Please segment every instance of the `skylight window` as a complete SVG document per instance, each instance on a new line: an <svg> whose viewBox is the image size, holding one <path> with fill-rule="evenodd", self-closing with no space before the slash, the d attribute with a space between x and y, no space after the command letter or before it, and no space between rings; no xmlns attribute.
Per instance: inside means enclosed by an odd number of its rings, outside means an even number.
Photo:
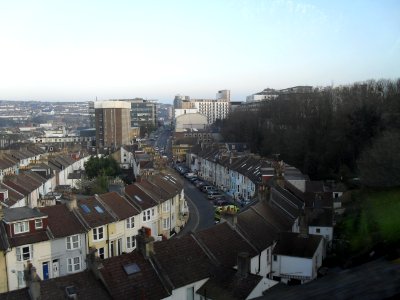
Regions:
<svg viewBox="0 0 400 300"><path fill-rule="evenodd" d="M135 195L134 197L137 201L142 202L143 201L139 196Z"/></svg>
<svg viewBox="0 0 400 300"><path fill-rule="evenodd" d="M140 268L139 267L136 263L131 263L133 264L128 264L123 266L124 269L127 275L130 275L140 272Z"/></svg>
<svg viewBox="0 0 400 300"><path fill-rule="evenodd" d="M95 206L96 211L99 213L104 213L104 211L101 207L97 206Z"/></svg>
<svg viewBox="0 0 400 300"><path fill-rule="evenodd" d="M90 213L91 212L87 205L86 204L82 204L80 205L84 212L86 213Z"/></svg>

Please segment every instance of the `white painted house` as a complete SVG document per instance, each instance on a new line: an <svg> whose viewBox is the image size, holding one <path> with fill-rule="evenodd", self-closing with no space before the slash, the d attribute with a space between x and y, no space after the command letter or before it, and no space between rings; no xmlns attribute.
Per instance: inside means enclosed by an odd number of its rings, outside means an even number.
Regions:
<svg viewBox="0 0 400 300"><path fill-rule="evenodd" d="M285 283L294 282L303 284L316 278L318 270L322 266L323 250L323 238L318 235L313 235L288 232L282 232L276 245L273 251L272 268L271 278L275 280L279 280Z"/></svg>

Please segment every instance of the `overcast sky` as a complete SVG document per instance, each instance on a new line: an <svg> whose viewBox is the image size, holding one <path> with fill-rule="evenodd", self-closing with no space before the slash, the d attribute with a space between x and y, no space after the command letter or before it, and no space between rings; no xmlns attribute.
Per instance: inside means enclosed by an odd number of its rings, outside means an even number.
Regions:
<svg viewBox="0 0 400 300"><path fill-rule="evenodd" d="M219 89L230 89L232 100L245 100L246 96L268 87L277 89L298 85L324 86L345 84L369 79L398 78L400 69L400 1L395 0L307 1L274 0L268 1L232 1L210 0L184 1L164 0L156 1L148 0L132 1L70 0L64 1L50 0L12 1L0 0L0 99L17 100L63 100L80 101L140 97L171 103L176 94L188 95L194 98L213 98Z"/></svg>

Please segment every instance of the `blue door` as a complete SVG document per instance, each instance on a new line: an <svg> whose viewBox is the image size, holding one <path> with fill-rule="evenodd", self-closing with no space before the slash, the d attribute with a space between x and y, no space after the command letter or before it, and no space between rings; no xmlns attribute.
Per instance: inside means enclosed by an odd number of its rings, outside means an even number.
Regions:
<svg viewBox="0 0 400 300"><path fill-rule="evenodd" d="M49 279L49 262L45 262L42 264L43 272L43 278L44 280Z"/></svg>

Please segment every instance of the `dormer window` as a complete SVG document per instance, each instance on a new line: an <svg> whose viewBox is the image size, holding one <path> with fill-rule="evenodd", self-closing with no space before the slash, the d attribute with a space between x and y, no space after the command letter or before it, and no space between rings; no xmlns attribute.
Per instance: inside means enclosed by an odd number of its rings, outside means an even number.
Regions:
<svg viewBox="0 0 400 300"><path fill-rule="evenodd" d="M42 219L36 219L35 222L35 229L39 229L43 228L43 224Z"/></svg>
<svg viewBox="0 0 400 300"><path fill-rule="evenodd" d="M20 222L14 223L14 234L19 234L29 232L29 222L27 221L23 221L25 222Z"/></svg>

